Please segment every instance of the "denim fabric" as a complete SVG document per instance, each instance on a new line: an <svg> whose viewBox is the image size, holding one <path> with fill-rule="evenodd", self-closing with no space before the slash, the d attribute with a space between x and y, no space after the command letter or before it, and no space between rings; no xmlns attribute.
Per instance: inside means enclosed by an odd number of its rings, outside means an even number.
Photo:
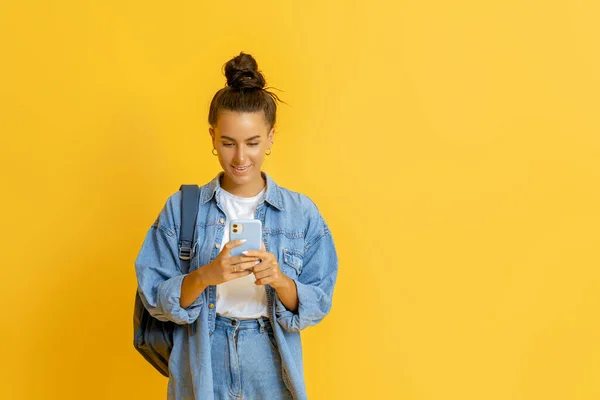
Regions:
<svg viewBox="0 0 600 400"><path fill-rule="evenodd" d="M269 319L264 317L256 319L241 320L217 315L216 322L216 327L211 337L211 352L213 373L214 395L216 399L223 399L290 400L294 398L283 382L280 355L275 343L274 333Z"/></svg>
<svg viewBox="0 0 600 400"><path fill-rule="evenodd" d="M298 312L292 312L285 307L272 287L266 284L269 320L273 321L273 336L281 357L282 380L295 399L306 399L300 330L319 323L330 311L338 269L338 259L331 232L314 202L305 195L284 188L276 184L268 174L261 172L267 183L266 194L256 208L255 217L263 223L263 241L267 250L276 256L282 271L296 283L299 302ZM182 272L178 255L178 239L180 228L180 208L181 192L177 191L170 196L155 221L149 229L135 262L136 273L140 298L151 315L160 320L178 323L174 333L174 345L169 362L169 379L166 396L169 400L214 399L211 337L216 330L216 286L209 286L191 305L184 309L179 304L182 280L185 276ZM224 173L220 172L213 180L201 187L199 206L191 258L190 271L210 263L220 252L226 217L220 205L220 179ZM192 335L191 324L195 324L197 332Z"/></svg>

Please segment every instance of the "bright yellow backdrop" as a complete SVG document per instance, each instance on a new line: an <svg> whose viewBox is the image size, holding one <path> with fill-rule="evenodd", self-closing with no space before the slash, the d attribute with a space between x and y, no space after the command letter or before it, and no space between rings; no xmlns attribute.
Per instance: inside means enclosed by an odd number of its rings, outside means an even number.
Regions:
<svg viewBox="0 0 600 400"><path fill-rule="evenodd" d="M263 168L281 185L312 197L330 225L339 253L339 275L332 312L321 324L303 331L307 388L310 399L501 400L588 400L600 398L599 245L600 109L599 5L591 1L349 1L162 2L116 1L28 1L7 3L0 14L1 62L2 279L0 288L2 351L0 399L165 399L166 382L132 347L132 312L136 282L133 263L146 232L166 200L183 183L207 183L220 169L209 140L207 117L210 98L225 83L221 66L242 50L255 55L269 82L289 105L281 104L275 145Z"/></svg>

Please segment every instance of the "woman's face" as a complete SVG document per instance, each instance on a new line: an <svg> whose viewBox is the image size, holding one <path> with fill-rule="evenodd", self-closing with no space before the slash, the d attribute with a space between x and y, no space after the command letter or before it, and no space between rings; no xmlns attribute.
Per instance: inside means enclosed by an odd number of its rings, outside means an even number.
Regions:
<svg viewBox="0 0 600 400"><path fill-rule="evenodd" d="M267 149L270 149L273 143L274 127L270 131L262 110L258 112L240 112L220 109L216 127L208 129L213 140L213 146L218 153L218 159L228 179L232 182L239 185L261 179L261 168ZM234 167L247 167L243 170L238 170Z"/></svg>

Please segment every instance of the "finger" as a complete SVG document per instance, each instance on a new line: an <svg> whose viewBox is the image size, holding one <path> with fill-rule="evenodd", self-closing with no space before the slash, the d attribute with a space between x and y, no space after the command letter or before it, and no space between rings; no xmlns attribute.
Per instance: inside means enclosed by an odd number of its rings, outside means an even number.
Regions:
<svg viewBox="0 0 600 400"><path fill-rule="evenodd" d="M238 239L240 240L235 240L227 242L224 247L224 249L228 249L229 250L242 244L247 240L245 239Z"/></svg>
<svg viewBox="0 0 600 400"><path fill-rule="evenodd" d="M224 255L229 256L232 248L239 246L244 243L247 239L241 239L239 240L235 240L228 242L224 245L222 250L221 253L226 254Z"/></svg>
<svg viewBox="0 0 600 400"><path fill-rule="evenodd" d="M251 256L258 257L262 259L263 259L267 258L270 253L264 250L246 250L241 253L247 256Z"/></svg>
<svg viewBox="0 0 600 400"><path fill-rule="evenodd" d="M259 260L259 258L258 257L244 256L231 256L229 259L229 261L233 264L241 263L246 262Z"/></svg>
<svg viewBox="0 0 600 400"><path fill-rule="evenodd" d="M252 273L255 272L251 269L255 266L251 262L249 266L245 263L240 263L242 264L233 264L227 268L230 274L236 274L248 272Z"/></svg>
<svg viewBox="0 0 600 400"><path fill-rule="evenodd" d="M256 261L252 261L250 262L246 262L238 264L236 264L236 267L237 271L246 270L251 269L253 273L254 270L252 269L260 263Z"/></svg>
<svg viewBox="0 0 600 400"><path fill-rule="evenodd" d="M262 243L261 241L261 248L262 250L266 250L266 248L263 241Z"/></svg>
<svg viewBox="0 0 600 400"><path fill-rule="evenodd" d="M276 270L273 268L268 268L258 272L255 269L254 274L257 280L271 276L277 275L276 274Z"/></svg>
<svg viewBox="0 0 600 400"><path fill-rule="evenodd" d="M254 266L253 270L255 273L258 272L266 270L272 268L276 268L272 263L268 262L262 262Z"/></svg>
<svg viewBox="0 0 600 400"><path fill-rule="evenodd" d="M228 276L227 281L228 281L242 277L252 274L252 271L250 270L246 270L242 271L239 271L230 273Z"/></svg>
<svg viewBox="0 0 600 400"><path fill-rule="evenodd" d="M272 277L267 277L265 278L260 279L256 281L255 280L255 285L265 285L273 282L276 280Z"/></svg>

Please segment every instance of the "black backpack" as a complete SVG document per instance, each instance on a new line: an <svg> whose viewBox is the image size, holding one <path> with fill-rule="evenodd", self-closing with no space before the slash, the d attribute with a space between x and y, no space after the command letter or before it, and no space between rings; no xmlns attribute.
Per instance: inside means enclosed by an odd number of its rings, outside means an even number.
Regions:
<svg viewBox="0 0 600 400"><path fill-rule="evenodd" d="M134 346L138 352L165 377L169 376L168 364L171 351L173 347L173 332L177 323L170 321L161 321L151 316L141 301L138 291L136 292L133 321L134 325ZM179 241L179 257L181 261L181 267L183 274L189 273L191 252L195 223L198 211L198 203L200 191L198 185L181 185L180 189L182 193L181 200L181 225ZM195 335L196 329L195 322L187 328L191 329L191 335Z"/></svg>

